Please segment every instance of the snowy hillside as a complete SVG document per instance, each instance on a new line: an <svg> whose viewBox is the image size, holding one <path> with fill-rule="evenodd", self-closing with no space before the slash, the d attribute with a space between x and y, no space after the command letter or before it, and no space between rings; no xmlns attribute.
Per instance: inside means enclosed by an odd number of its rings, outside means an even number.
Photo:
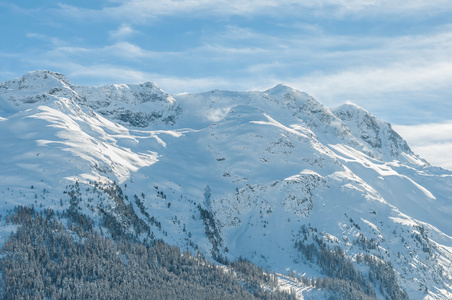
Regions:
<svg viewBox="0 0 452 300"><path fill-rule="evenodd" d="M452 299L452 172L431 165L411 151L406 142L387 124L356 105L346 104L334 109L329 109L305 93L281 84L266 91L243 92L213 91L196 94L169 95L152 83L95 87L73 85L64 75L47 71L36 71L0 84L0 208L4 214L18 204L60 210L73 207L102 224L105 219L116 220L122 229L141 238L159 239L221 262L243 257L264 268L301 278L299 297L327 297L326 290L341 280L355 284L358 290L372 289L377 298ZM328 278L332 281L311 285L311 278ZM3 224L3 242L12 227ZM336 270L339 266L350 271L348 275Z"/></svg>

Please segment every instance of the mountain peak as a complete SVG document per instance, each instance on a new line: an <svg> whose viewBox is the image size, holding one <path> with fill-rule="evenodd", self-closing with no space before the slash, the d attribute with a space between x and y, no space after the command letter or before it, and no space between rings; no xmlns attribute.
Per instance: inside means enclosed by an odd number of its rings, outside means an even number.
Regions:
<svg viewBox="0 0 452 300"><path fill-rule="evenodd" d="M161 90L159 86L156 83L148 81L140 84L138 85L144 88L158 89Z"/></svg>
<svg viewBox="0 0 452 300"><path fill-rule="evenodd" d="M20 77L0 83L0 99L3 98L7 102L12 103L16 106L20 106L26 104L43 103L60 96L72 98L77 98L76 92L72 89L75 87L63 74L46 70L35 71L29 72ZM8 105L6 102L4 105Z"/></svg>
<svg viewBox="0 0 452 300"><path fill-rule="evenodd" d="M369 112L360 106L352 102L348 101L347 102L335 108L332 109L335 111L353 111L362 112L367 114L371 114Z"/></svg>
<svg viewBox="0 0 452 300"><path fill-rule="evenodd" d="M348 101L347 103L333 109L332 112L348 126L352 134L359 140L363 141L367 149L378 159L390 160L395 159L405 161L407 156L415 156L404 139L392 129L390 124L382 121L361 107ZM416 155L415 161L425 165L425 161L420 161Z"/></svg>
<svg viewBox="0 0 452 300"><path fill-rule="evenodd" d="M272 102L277 104L278 106L286 108L292 111L294 114L299 113L302 108L308 106L315 106L317 111L322 105L313 98L306 93L302 92L284 84L279 84L274 87L265 91L264 92L264 98L270 99Z"/></svg>
<svg viewBox="0 0 452 300"><path fill-rule="evenodd" d="M268 92L279 92L290 91L294 90L293 88L285 84L281 83L280 83L275 86L265 91Z"/></svg>
<svg viewBox="0 0 452 300"><path fill-rule="evenodd" d="M11 87L20 90L30 90L34 91L57 87L71 87L72 84L63 74L46 70L39 70L33 71L27 73L21 77L19 77L8 82L13 86Z"/></svg>
<svg viewBox="0 0 452 300"><path fill-rule="evenodd" d="M294 88L285 84L280 83L272 88L269 89L263 92L265 93L272 96L284 95L285 96L291 95L294 99L295 95L303 97L309 97L309 95Z"/></svg>

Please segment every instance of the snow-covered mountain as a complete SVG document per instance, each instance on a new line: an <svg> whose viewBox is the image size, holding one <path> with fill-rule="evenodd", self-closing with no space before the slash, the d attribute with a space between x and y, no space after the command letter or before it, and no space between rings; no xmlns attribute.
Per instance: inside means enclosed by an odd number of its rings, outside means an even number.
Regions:
<svg viewBox="0 0 452 300"><path fill-rule="evenodd" d="M337 272L324 264L324 253L334 253L370 282L378 298L404 296L402 289L413 299L451 299L452 293L452 172L431 165L411 151L406 142L387 124L354 104L347 104L331 110L308 95L281 84L266 91L243 92L213 91L196 94L169 95L152 83L95 87L73 85L63 74L46 71L36 71L0 84L0 210L8 211L18 204L60 210L73 206L96 220L111 216L119 221L123 229L140 237L159 238L193 252L199 252L219 261L242 257L276 272L295 275L305 278L320 277L337 278ZM323 297L320 286L312 286L305 283L300 290L300 297ZM10 227L5 225L2 230L6 239ZM381 272L388 280L376 277L377 269Z"/></svg>

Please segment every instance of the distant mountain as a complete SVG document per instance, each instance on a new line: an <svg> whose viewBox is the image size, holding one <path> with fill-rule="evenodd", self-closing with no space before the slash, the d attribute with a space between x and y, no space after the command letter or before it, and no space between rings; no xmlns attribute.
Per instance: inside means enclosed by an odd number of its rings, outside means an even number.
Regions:
<svg viewBox="0 0 452 300"><path fill-rule="evenodd" d="M412 151L406 142L391 126L353 103L329 109L307 94L284 85L279 85L266 91L236 92L214 90L204 93L169 95L153 83L96 87L74 85L62 74L46 71L36 71L0 84L0 206L4 215L18 204L61 211L72 208L90 217L114 237L117 230L133 235L140 239L160 239L194 253L200 253L221 263L241 257L270 270L301 278L296 285L299 297L328 298L345 286L368 297L396 299L452 299L452 172L431 165ZM6 240L12 228L4 223L2 239ZM116 227L107 227L105 220L114 220Z"/></svg>

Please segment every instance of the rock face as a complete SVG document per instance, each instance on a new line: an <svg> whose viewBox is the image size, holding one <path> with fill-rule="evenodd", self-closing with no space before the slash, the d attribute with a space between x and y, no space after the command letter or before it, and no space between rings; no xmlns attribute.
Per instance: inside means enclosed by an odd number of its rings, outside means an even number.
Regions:
<svg viewBox="0 0 452 300"><path fill-rule="evenodd" d="M4 212L19 204L59 210L72 206L102 223L107 217L118 221L121 229L140 238L159 238L188 250L201 253L219 261L241 257L277 272L291 271L306 278L321 277L355 283L364 290L364 282L368 282L378 298L419 298L449 299L452 291L452 230L450 223L452 212L452 172L434 167L411 151L408 145L390 126L356 105L349 104L330 110L308 95L284 85L260 92L244 92L214 91L197 94L169 95L152 83L95 87L73 85L64 75L47 71L36 71L0 84L0 203ZM316 286L302 291L305 297L323 297ZM336 268L349 270L347 275Z"/></svg>
<svg viewBox="0 0 452 300"><path fill-rule="evenodd" d="M176 103L172 96L164 92L155 83L147 82L147 83L135 85L111 85L97 88L93 87L79 87L77 90L85 99L89 99L89 106L107 118L127 126L140 127L148 127L150 123L158 125L174 125L178 117L181 113L181 109Z"/></svg>
<svg viewBox="0 0 452 300"><path fill-rule="evenodd" d="M403 155L403 154L414 155L404 139L392 129L390 124L381 121L357 105L351 104L345 104L337 108L333 109L333 113L348 126L354 136L364 142L365 148L372 156L380 160L390 161L395 159L408 163Z"/></svg>

